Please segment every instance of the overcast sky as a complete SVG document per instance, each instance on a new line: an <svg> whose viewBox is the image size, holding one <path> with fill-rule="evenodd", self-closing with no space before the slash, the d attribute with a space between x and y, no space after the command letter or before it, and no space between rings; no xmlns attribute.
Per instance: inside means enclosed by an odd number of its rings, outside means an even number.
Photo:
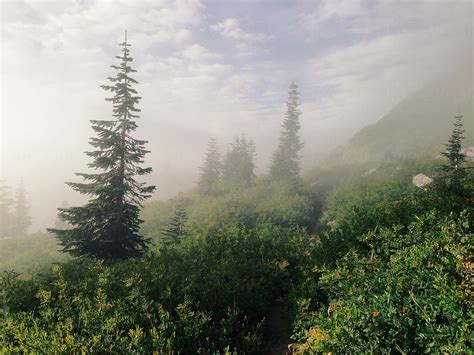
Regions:
<svg viewBox="0 0 474 355"><path fill-rule="evenodd" d="M137 138L149 140L147 162L155 170L148 180L158 185L157 197L169 197L195 183L208 138L216 136L224 151L234 136L244 133L256 139L260 172L265 171L270 153L276 144L288 85L293 80L300 86L305 165L311 165L331 149L342 143L362 127L380 118L402 99L434 79L472 62L472 5L470 0L367 0L259 1L81 0L70 1L2 0L1 73L1 152L0 176L11 185L16 185L22 176L28 190L35 220L35 228L50 225L56 208L65 199L74 204L78 196L64 185L64 181L78 181L73 172L83 171L88 161L83 152L88 149L88 139L92 133L89 120L111 118L111 105L103 99L107 94L99 88L113 72L110 67L126 28L135 65L142 110Z"/></svg>

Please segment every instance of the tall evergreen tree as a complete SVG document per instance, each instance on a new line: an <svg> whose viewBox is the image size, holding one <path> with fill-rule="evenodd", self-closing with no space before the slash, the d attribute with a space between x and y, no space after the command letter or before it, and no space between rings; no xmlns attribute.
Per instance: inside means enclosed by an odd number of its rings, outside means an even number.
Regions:
<svg viewBox="0 0 474 355"><path fill-rule="evenodd" d="M221 157L217 143L216 138L211 138L208 144L208 149L206 153L206 157L203 165L199 168L201 172L199 178L198 185L200 193L204 195L212 195L218 192L218 185L220 181L221 177L222 164Z"/></svg>
<svg viewBox="0 0 474 355"><path fill-rule="evenodd" d="M8 237L12 235L13 201L11 194L11 189L4 181L0 181L0 237Z"/></svg>
<svg viewBox="0 0 474 355"><path fill-rule="evenodd" d="M19 185L16 191L15 208L14 215L14 234L20 236L26 235L29 227L31 226L31 218L29 212L30 209L28 205L26 197L26 193L23 180L21 180Z"/></svg>
<svg viewBox="0 0 474 355"><path fill-rule="evenodd" d="M129 75L136 71L129 65L132 60L129 54L129 45L125 32L125 40L120 44L122 54L116 57L121 64L111 66L116 72L116 76L108 78L110 85L103 85L102 88L112 93L113 97L105 99L113 103L113 120L91 120L92 127L98 136L91 138L90 143L95 150L85 153L94 160L88 165L91 169L102 171L97 173L77 173L86 181L82 183L67 183L75 190L92 198L82 207L59 208L59 217L71 225L71 229L49 229L57 236L64 251L76 256L91 256L107 260L113 260L139 256L147 249L148 239L139 234L139 226L142 220L138 217L142 203L156 188L135 180L135 176L142 176L150 173L153 169L140 167L147 150L143 146L148 142L132 138L132 134L137 128L136 119L140 110L136 107L140 99L132 85L138 82Z"/></svg>
<svg viewBox="0 0 474 355"><path fill-rule="evenodd" d="M247 139L243 134L241 138L237 137L231 148L227 153L223 165L223 179L234 184L244 186L250 186L255 178L255 151L256 153L255 145L252 139Z"/></svg>
<svg viewBox="0 0 474 355"><path fill-rule="evenodd" d="M275 180L283 180L287 181L299 179L300 169L300 152L303 146L298 135L300 127L299 117L301 113L298 109L299 103L299 97L298 86L292 81L288 91L288 96L286 104L287 109L285 113L285 118L282 124L278 148L273 154L270 169L270 177Z"/></svg>
<svg viewBox="0 0 474 355"><path fill-rule="evenodd" d="M187 230L186 225L188 218L186 207L186 201L183 196L179 196L178 203L174 212L174 215L171 219L167 227L162 232L164 242L168 244L173 243L179 243L186 234Z"/></svg>

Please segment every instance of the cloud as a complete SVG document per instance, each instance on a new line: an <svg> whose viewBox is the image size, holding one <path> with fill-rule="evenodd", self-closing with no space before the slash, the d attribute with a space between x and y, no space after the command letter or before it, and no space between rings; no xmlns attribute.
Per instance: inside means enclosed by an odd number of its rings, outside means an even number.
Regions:
<svg viewBox="0 0 474 355"><path fill-rule="evenodd" d="M406 97L425 86L435 79L457 70L468 63L472 63L472 31L469 13L464 6L458 6L447 14L442 6L425 6L417 9L417 16L423 19L423 23L419 22L416 28L405 31L400 30L390 33L371 36L347 46L340 46L329 50L323 55L317 55L308 60L306 69L308 77L327 94L316 102L309 103L301 110L305 113L302 125L308 128L310 132L320 131L321 142L311 140L307 148L313 151L321 150L326 145L331 143L323 137L335 137L348 139L357 130L379 119ZM385 17L390 17L391 6L385 9ZM364 19L358 19L360 25Z"/></svg>
<svg viewBox="0 0 474 355"><path fill-rule="evenodd" d="M182 55L186 58L190 60L200 61L220 58L220 55L216 53L213 53L203 46L199 44L195 43L187 47L182 51Z"/></svg>
<svg viewBox="0 0 474 355"><path fill-rule="evenodd" d="M222 21L210 26L211 30L215 32L220 34L223 38L230 39L235 41L235 46L238 50L240 55L250 55L254 54L254 50L257 44L273 39L273 36L264 33L256 32L248 32L242 29L239 20L235 18L227 18L226 20Z"/></svg>
<svg viewBox="0 0 474 355"><path fill-rule="evenodd" d="M272 36L262 33L252 33L244 31L240 26L240 20L233 18L229 18L212 26L211 25L211 29L219 33L224 37L233 39L237 41L262 41L267 40L272 38Z"/></svg>

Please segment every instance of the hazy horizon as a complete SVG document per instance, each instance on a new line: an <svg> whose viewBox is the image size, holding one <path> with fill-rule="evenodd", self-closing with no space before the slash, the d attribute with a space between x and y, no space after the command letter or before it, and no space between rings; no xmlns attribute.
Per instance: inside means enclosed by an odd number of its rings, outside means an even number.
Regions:
<svg viewBox="0 0 474 355"><path fill-rule="evenodd" d="M472 64L472 5L470 1L457 1L446 6L446 1L298 1L291 5L285 2L263 1L78 1L1 1L2 47L0 178L15 187L23 177L32 211L33 223L32 232L51 225L61 201L66 200L72 205L84 201L83 197L66 186L64 181L81 181L73 173L86 171L88 142L92 134L89 119L111 119L111 105L103 99L109 96L99 86L110 76L125 28L132 47L141 110L136 137L148 140L146 164L155 170L146 180L157 185L156 198L167 198L194 186L209 138L217 137L223 153L236 135L244 133L256 140L258 173L265 173L271 151L276 147L288 86L293 79L301 92L301 117L304 166L309 167L339 145L343 144L361 128L378 120L406 97L437 79Z"/></svg>

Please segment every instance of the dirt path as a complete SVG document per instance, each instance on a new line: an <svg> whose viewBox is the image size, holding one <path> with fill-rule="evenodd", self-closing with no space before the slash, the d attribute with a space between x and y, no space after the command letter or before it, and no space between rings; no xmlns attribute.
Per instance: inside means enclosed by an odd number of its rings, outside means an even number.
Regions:
<svg viewBox="0 0 474 355"><path fill-rule="evenodd" d="M272 306L268 315L266 333L269 340L268 349L265 354L272 355L284 355L289 354L288 347L289 342L288 327L288 319L285 306L282 299L277 299Z"/></svg>

